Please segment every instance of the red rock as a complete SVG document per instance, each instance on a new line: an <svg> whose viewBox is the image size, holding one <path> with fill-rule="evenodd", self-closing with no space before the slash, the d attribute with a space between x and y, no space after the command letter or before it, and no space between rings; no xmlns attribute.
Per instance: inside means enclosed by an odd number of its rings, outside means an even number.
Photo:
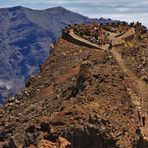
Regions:
<svg viewBox="0 0 148 148"><path fill-rule="evenodd" d="M59 136L58 141L59 148L67 148L72 144L64 138L60 137Z"/></svg>
<svg viewBox="0 0 148 148"><path fill-rule="evenodd" d="M41 140L38 145L38 148L57 148L56 144L51 142L52 141L45 140Z"/></svg>

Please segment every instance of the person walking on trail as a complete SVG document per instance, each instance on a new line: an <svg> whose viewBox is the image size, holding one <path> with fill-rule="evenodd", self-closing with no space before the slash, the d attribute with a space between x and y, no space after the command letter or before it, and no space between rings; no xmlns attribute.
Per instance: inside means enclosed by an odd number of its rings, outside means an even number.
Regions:
<svg viewBox="0 0 148 148"><path fill-rule="evenodd" d="M145 125L145 117L143 113L142 118L142 124L144 128Z"/></svg>
<svg viewBox="0 0 148 148"><path fill-rule="evenodd" d="M121 56L123 60L125 53L125 49L123 48L122 52L121 50ZM139 106L138 108L140 108Z"/></svg>
<svg viewBox="0 0 148 148"><path fill-rule="evenodd" d="M108 50L111 50L112 48L112 42L110 42L108 48Z"/></svg>
<svg viewBox="0 0 148 148"><path fill-rule="evenodd" d="M138 114L139 122L141 122L141 112L142 111L138 110Z"/></svg>
<svg viewBox="0 0 148 148"><path fill-rule="evenodd" d="M139 105L137 109L138 113L139 122L141 122L141 107Z"/></svg>

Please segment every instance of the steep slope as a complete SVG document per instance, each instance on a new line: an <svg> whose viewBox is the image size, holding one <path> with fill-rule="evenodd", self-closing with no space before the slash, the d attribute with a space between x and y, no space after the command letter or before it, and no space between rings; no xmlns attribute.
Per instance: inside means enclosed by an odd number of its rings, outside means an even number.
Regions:
<svg viewBox="0 0 148 148"><path fill-rule="evenodd" d="M84 44L85 40L78 41L77 38L69 38L70 31L67 31L67 36L64 29L62 38L59 38L55 45L55 48L51 50L49 58L40 67L41 72L35 76L32 76L26 84L26 89L7 101L4 106L0 108L0 115L1 119L0 126L0 141L1 147L12 144L12 140L17 145L28 147L31 145L38 146L40 145L40 141L45 140L55 143L57 139L61 136L67 139L71 143L71 147L74 148L80 147L81 148L133 148L147 148L148 142L143 140L143 137L147 128L148 127L143 127L144 133L141 133L141 127L139 127L140 122L138 120L136 99L135 101L131 92L136 96L140 96L142 92L138 90L138 87L133 80L139 81L145 83L144 81L138 78L133 70L126 65L126 61L122 58L121 53L128 48L124 46L125 36L129 39L125 42L134 40L137 41L137 31L135 31L130 35L128 31L132 29L136 30L136 25L133 28L128 25L116 24L101 26L94 24L89 26L85 25L72 26L66 30L73 29L77 27L77 31L73 32L78 34L82 28L92 28L90 34L96 31L96 27L100 33L106 27L117 29L108 36L109 41L114 41L115 37L113 37L112 33L118 35L117 41L124 36L123 44L119 45L116 41L112 50L107 50L101 47L105 44L100 45L100 50L88 42ZM140 102L140 106L145 109L146 105L146 98L143 98L143 103ZM119 28L126 33L118 33ZM81 38L86 38L86 34L83 34ZM106 37L103 34L101 41ZM130 74L134 72L134 77ZM146 31L143 35L147 35ZM124 56L128 56L126 52ZM136 65L135 61L132 65ZM143 66L146 71L147 74L147 69Z"/></svg>
<svg viewBox="0 0 148 148"><path fill-rule="evenodd" d="M18 89L20 89L24 86L24 82L28 77L29 75L34 73L39 70L39 66L48 56L50 49L50 44L56 41L56 40L61 34L62 29L69 24L80 23L89 23L93 21L93 20L83 16L60 7L53 8L45 10L32 10L27 8L21 7L13 7L11 8L0 9L0 53L1 51L0 58L0 102L5 98L12 95L16 93ZM104 18L96 21L105 22ZM107 22L112 20L106 20Z"/></svg>

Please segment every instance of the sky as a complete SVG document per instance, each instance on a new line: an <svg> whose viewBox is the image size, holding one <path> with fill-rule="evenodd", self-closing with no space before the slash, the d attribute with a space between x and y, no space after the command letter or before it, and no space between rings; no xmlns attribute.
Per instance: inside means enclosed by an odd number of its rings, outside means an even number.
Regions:
<svg viewBox="0 0 148 148"><path fill-rule="evenodd" d="M61 6L72 11L79 13L92 18L99 18L101 17L114 19L118 20L122 20L130 22L135 21L139 21L141 22L148 27L148 0L72 0L74 1L70 0L0 0L0 8L6 7L19 6L23 6L35 9L44 9L53 7L57 6Z"/></svg>

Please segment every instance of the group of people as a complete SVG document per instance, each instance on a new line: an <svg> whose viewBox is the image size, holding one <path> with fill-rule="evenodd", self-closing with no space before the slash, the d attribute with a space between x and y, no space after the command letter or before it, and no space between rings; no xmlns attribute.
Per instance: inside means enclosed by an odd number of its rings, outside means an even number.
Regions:
<svg viewBox="0 0 148 148"><path fill-rule="evenodd" d="M138 115L139 121L141 126L145 127L145 124L146 120L145 115L141 113L141 107L138 107Z"/></svg>
<svg viewBox="0 0 148 148"><path fill-rule="evenodd" d="M106 31L106 32L103 31L99 25L95 24L96 25L81 25L80 27L80 24L78 28L78 26L74 26L74 28L73 28L75 33L79 36L84 38L85 39L86 39L92 42L93 43L95 43L101 46L102 45L108 44L109 42L109 40L107 36L109 35L109 32Z"/></svg>

